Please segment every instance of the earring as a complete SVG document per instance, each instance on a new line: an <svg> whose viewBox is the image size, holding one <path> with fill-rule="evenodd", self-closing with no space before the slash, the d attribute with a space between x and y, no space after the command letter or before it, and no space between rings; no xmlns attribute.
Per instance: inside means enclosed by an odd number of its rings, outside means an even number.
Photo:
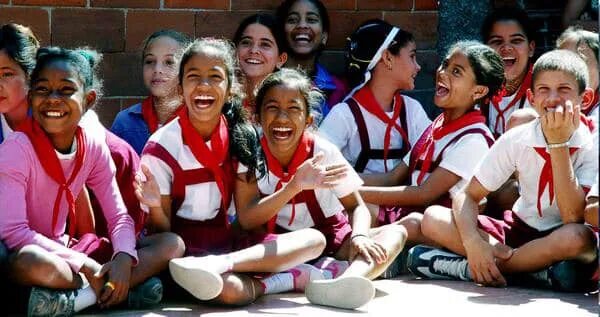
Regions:
<svg viewBox="0 0 600 317"><path fill-rule="evenodd" d="M392 65L391 64L387 64L388 71L389 69L391 72L392 68Z"/></svg>

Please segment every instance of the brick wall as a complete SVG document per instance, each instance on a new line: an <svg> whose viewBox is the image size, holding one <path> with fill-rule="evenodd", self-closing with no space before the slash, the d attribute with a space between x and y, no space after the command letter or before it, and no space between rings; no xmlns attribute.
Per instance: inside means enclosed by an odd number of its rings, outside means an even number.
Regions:
<svg viewBox="0 0 600 317"><path fill-rule="evenodd" d="M270 11L275 9L282 0L0 0L0 24L15 22L30 26L44 45L57 45L67 47L90 46L104 53L101 73L105 86L105 97L98 109L102 121L109 126L118 111L138 101L146 95L141 76L140 46L143 40L154 31L163 28L172 28L196 37L205 36L222 36L230 38L241 20L245 17L259 11ZM437 19L436 0L324 0L330 14L332 25L328 46L322 57L323 62L335 73L339 73L343 67L341 56L345 39L358 24L369 18L381 18L413 32L418 40L418 58L423 68L417 79L417 93L431 91L433 86L432 79L433 72L437 65L437 55L435 51Z"/></svg>

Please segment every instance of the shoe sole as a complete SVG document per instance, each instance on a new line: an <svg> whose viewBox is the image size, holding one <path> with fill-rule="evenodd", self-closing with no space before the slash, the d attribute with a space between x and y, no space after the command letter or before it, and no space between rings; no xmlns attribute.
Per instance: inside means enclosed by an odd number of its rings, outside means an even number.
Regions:
<svg viewBox="0 0 600 317"><path fill-rule="evenodd" d="M368 279L358 276L348 276L330 280L319 280L311 282L307 285L305 294L308 300L313 304L346 309L355 309L368 303L375 296L375 289L372 282Z"/></svg>
<svg viewBox="0 0 600 317"><path fill-rule="evenodd" d="M221 276L214 272L195 267L190 267L181 262L174 259L169 262L169 269L172 277L175 282L186 290L195 297L201 300L209 300L215 298L222 292L223 286L223 281Z"/></svg>

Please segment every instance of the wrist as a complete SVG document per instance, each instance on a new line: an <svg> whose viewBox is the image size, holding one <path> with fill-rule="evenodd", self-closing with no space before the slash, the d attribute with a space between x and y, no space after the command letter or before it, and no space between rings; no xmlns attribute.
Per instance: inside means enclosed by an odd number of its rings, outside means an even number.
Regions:
<svg viewBox="0 0 600 317"><path fill-rule="evenodd" d="M119 262L120 263L126 264L130 266L131 266L133 262L133 258L128 254L124 252L119 252L115 255L114 260Z"/></svg>
<svg viewBox="0 0 600 317"><path fill-rule="evenodd" d="M569 142L567 141L563 142L547 142L547 148L549 149L562 148L566 148L569 146Z"/></svg>
<svg viewBox="0 0 600 317"><path fill-rule="evenodd" d="M352 234L350 240L351 241L352 241L356 238L359 237L363 237L368 238L368 235L366 234L362 234L358 233L360 234Z"/></svg>

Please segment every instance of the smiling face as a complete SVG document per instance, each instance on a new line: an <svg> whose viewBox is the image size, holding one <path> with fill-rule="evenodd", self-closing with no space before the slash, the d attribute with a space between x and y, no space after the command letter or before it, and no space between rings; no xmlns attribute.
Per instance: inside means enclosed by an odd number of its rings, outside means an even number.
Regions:
<svg viewBox="0 0 600 317"><path fill-rule="evenodd" d="M243 33L239 42L237 45L236 52L240 67L245 76L251 80L255 81L259 81L263 79L277 68L281 67L287 58L286 53L280 54L274 37L270 30L265 26L259 23L255 23L247 26Z"/></svg>
<svg viewBox="0 0 600 317"><path fill-rule="evenodd" d="M565 101L570 100L575 105L581 104L583 99L583 94L579 94L579 87L577 81L574 76L561 71L555 71L545 70L538 73L533 83L533 90L528 90L528 98L533 107L540 116L542 116L549 112L554 112L557 106L565 106Z"/></svg>
<svg viewBox="0 0 600 317"><path fill-rule="evenodd" d="M439 107L443 109L470 109L474 104L476 100L484 96L487 92L487 87L477 84L473 69L466 55L459 50L455 50L445 59L437 70L436 75L436 91L434 97L434 103Z"/></svg>
<svg viewBox="0 0 600 317"><path fill-rule="evenodd" d="M173 94L177 92L178 79L177 77L178 73L177 62L178 54L181 49L181 45L175 40L167 36L161 36L152 40L145 50L143 60L143 80L146 87L154 97L165 97Z"/></svg>
<svg viewBox="0 0 600 317"><path fill-rule="evenodd" d="M21 107L27 107L26 99L28 90L27 77L23 70L4 50L0 50L0 113L9 113L14 111Z"/></svg>
<svg viewBox="0 0 600 317"><path fill-rule="evenodd" d="M260 122L270 150L277 157L284 157L291 158L297 147L304 130L308 126L312 123L312 117L308 113L306 102L300 91L292 85L281 84L269 88L264 97L260 110Z"/></svg>
<svg viewBox="0 0 600 317"><path fill-rule="evenodd" d="M294 54L301 55L312 55L319 51L322 45L325 45L327 41L327 32L323 30L322 18L317 7L310 2L305 0L299 0L292 5L286 17L284 27L285 37L289 47Z"/></svg>
<svg viewBox="0 0 600 317"><path fill-rule="evenodd" d="M525 32L519 23L513 20L503 20L495 23L492 28L490 34L487 44L497 52L503 58L506 79L508 83L514 82L523 78L528 66L529 60L533 55L535 48L535 44L528 39Z"/></svg>
<svg viewBox="0 0 600 317"><path fill-rule="evenodd" d="M182 81L181 87L185 103L189 112L190 120L197 128L205 123L214 124L218 122L224 104L229 97L229 82L227 68L222 60L204 52L199 52L190 57L183 68Z"/></svg>
<svg viewBox="0 0 600 317"><path fill-rule="evenodd" d="M95 92L92 90L86 93L82 82L76 70L72 65L65 61L59 60L49 62L40 72L38 76L32 83L31 89L29 93L29 100L32 110L34 118L55 142L70 144L72 142L75 131L80 120L88 105L91 105L95 100Z"/></svg>

